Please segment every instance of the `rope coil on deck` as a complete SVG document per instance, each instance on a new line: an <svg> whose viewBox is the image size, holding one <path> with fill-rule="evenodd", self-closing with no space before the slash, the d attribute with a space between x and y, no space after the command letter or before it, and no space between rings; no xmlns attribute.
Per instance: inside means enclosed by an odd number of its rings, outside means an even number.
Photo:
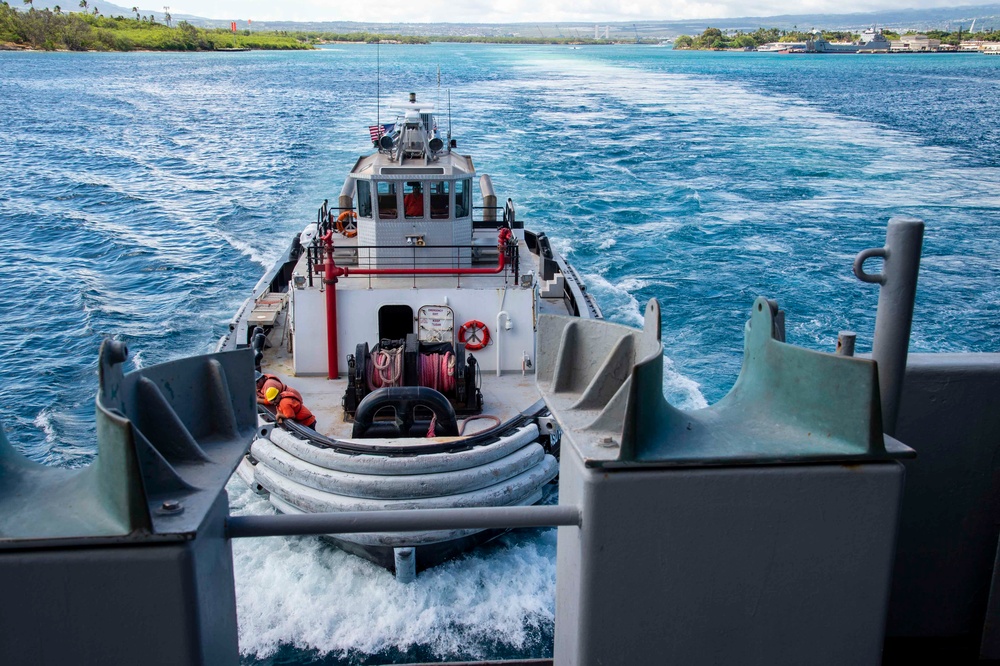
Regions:
<svg viewBox="0 0 1000 666"><path fill-rule="evenodd" d="M369 367L368 382L370 390L386 387L393 387L401 385L403 361L403 347L387 350L380 350L373 355L372 362Z"/></svg>
<svg viewBox="0 0 1000 666"><path fill-rule="evenodd" d="M441 353L420 354L419 384L446 394L453 393L455 386L456 356L450 352Z"/></svg>

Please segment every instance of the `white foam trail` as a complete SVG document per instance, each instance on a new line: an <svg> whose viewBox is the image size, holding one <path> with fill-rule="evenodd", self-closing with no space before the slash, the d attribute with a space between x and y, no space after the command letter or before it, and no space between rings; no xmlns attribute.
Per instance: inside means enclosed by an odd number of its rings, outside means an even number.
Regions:
<svg viewBox="0 0 1000 666"><path fill-rule="evenodd" d="M37 414L33 420L33 424L44 433L45 442L50 449L60 441L55 427L53 413L51 407L45 407Z"/></svg>
<svg viewBox="0 0 1000 666"><path fill-rule="evenodd" d="M671 150L684 149L713 156L732 148L750 157L756 154L778 156L785 164L800 165L807 170L815 167L814 157L802 147L836 145L864 151L867 164L863 164L864 186L845 190L843 179L818 179L814 184L820 191L816 198L783 203L791 214L798 215L832 203L822 198L835 195L845 205L865 205L874 200L901 208L951 203L958 192L994 207L1000 200L993 186L997 169L964 167L964 156L951 149L926 145L919 137L837 114L822 107L817 101L767 96L732 81L665 72L654 72L579 59L554 57L520 62L532 75L506 82L514 93L545 95L545 108L533 113L541 125L554 124L585 133L589 146L600 145L606 133L622 146L635 139L618 135L611 117L625 107L632 116L656 118L670 126L671 137L682 142ZM909 174L913 177L872 180L871 174ZM612 108L609 116L590 111L593 107ZM610 164L610 168L621 169L621 165ZM837 188L825 193L822 188Z"/></svg>
<svg viewBox="0 0 1000 666"><path fill-rule="evenodd" d="M674 407L687 410L701 409L707 407L708 403L700 389L700 384L692 379L681 374L676 370L674 362L669 357L663 356L664 395Z"/></svg>
<svg viewBox="0 0 1000 666"><path fill-rule="evenodd" d="M260 265L265 269L270 268L280 255L284 247L279 248L275 243L268 243L264 249L259 248L244 240L238 235L225 232L217 229L215 233L224 241L241 254L247 257L255 263Z"/></svg>
<svg viewBox="0 0 1000 666"><path fill-rule="evenodd" d="M520 649L529 644L540 631L554 622L555 530L523 539L509 549L485 553L481 551L423 572L410 585L398 583L389 572L310 537L236 540L234 548L241 653L262 658L271 655L283 644L344 656L353 651L372 654L419 645L428 646L437 657L486 658L498 644ZM233 515L273 512L269 504L236 479L228 485Z"/></svg>

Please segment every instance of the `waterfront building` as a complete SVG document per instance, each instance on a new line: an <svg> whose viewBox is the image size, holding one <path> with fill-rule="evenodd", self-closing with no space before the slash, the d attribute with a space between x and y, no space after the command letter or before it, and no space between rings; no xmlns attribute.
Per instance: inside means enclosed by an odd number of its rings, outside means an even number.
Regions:
<svg viewBox="0 0 1000 666"><path fill-rule="evenodd" d="M898 40L892 40L891 45L891 52L934 52L940 50L941 43L941 39L932 39L923 34L918 34L914 35L904 35Z"/></svg>

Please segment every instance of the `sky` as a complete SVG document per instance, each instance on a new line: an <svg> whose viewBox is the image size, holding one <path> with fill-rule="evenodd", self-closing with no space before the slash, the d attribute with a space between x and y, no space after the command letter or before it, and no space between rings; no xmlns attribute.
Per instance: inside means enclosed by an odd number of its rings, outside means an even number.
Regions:
<svg viewBox="0 0 1000 666"><path fill-rule="evenodd" d="M380 0L376 2L350 2L343 0L163 0L173 14L189 14L207 18L227 20L247 20L402 22L408 23L431 22L513 23L552 22L618 22L634 20L668 20L825 13L836 14L898 9L942 7L978 3L973 0L763 0L469 0L462 2L451 0ZM162 6L151 5L147 0L142 7L160 11Z"/></svg>

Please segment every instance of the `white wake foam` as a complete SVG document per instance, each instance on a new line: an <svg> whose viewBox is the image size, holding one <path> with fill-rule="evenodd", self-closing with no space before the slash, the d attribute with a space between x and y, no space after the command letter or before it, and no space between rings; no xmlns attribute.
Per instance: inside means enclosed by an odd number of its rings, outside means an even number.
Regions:
<svg viewBox="0 0 1000 666"><path fill-rule="evenodd" d="M427 646L437 657L487 658L498 646L521 650L554 622L555 530L549 530L522 538L509 548L476 552L421 573L412 584L399 584L390 573L366 561L333 548L312 537L249 539L234 541L240 644L241 653L265 658L285 644L342 656L352 653L378 654L393 649L403 651L415 645ZM235 478L229 487L233 515L272 512L270 505Z"/></svg>

